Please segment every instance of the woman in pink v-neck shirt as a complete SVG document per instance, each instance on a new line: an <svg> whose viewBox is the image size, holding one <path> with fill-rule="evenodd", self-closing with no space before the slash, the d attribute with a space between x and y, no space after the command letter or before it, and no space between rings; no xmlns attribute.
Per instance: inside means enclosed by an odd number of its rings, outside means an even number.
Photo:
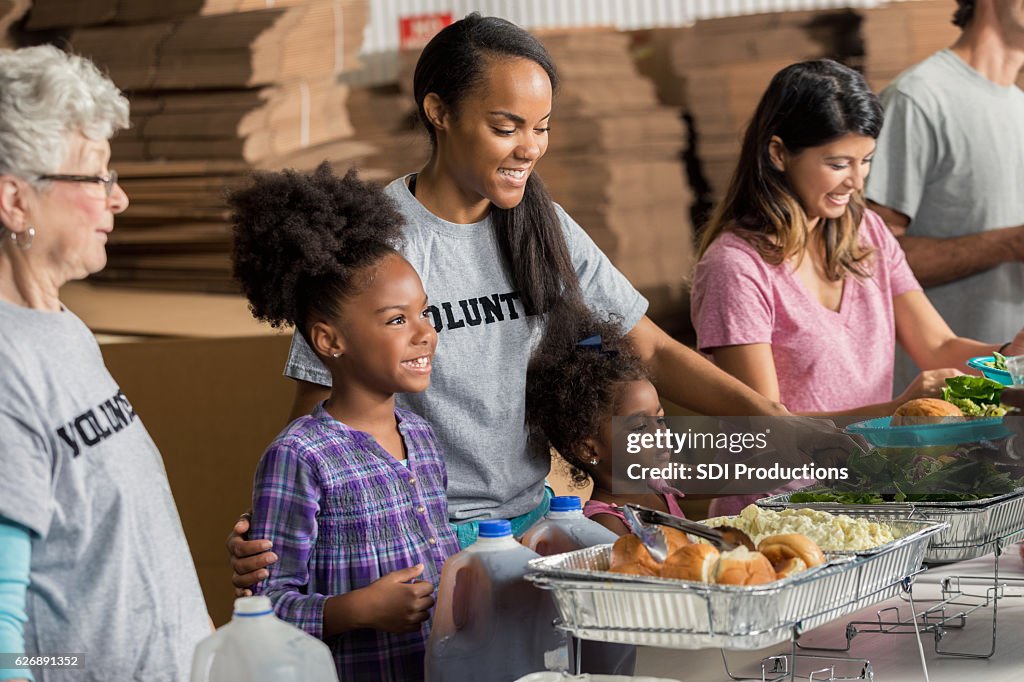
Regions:
<svg viewBox="0 0 1024 682"><path fill-rule="evenodd" d="M893 300L906 293L921 291L897 242L877 213L866 211L859 230L863 243L875 250L872 278L847 277L843 284L839 310L830 310L804 286L788 263L767 264L756 249L734 232L725 232L711 244L698 265L693 297L700 349L719 357L722 347L767 345L774 368L780 402L793 412L848 412L862 406L888 403L892 397L896 326ZM751 356L763 355L762 349L747 349Z"/></svg>
<svg viewBox="0 0 1024 682"><path fill-rule="evenodd" d="M939 395L944 384L971 356L986 355L1002 346L957 337L923 294L899 245L880 216L865 208L861 194L882 122L881 106L859 73L828 59L790 65L774 76L746 133L736 175L704 234L692 290L692 312L700 350L713 356L715 363L770 399L778 400L795 413L845 415L889 415L905 400ZM893 401L892 397L894 351L897 340L924 371ZM1024 354L1024 330L1003 349L1007 354Z"/></svg>

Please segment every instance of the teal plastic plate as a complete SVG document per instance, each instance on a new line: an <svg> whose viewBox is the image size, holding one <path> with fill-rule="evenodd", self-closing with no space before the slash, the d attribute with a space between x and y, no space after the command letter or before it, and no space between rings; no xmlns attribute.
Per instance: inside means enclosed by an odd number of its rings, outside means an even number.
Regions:
<svg viewBox="0 0 1024 682"><path fill-rule="evenodd" d="M1011 375L1008 371L993 368L982 363L994 361L994 356L981 356L972 358L967 361L967 366L981 371L987 378L997 381L1007 386L1012 385Z"/></svg>
<svg viewBox="0 0 1024 682"><path fill-rule="evenodd" d="M984 440L998 440L1012 435L1004 425L1002 417L975 418L968 421L934 424L890 426L890 417L879 417L850 425L846 429L847 433L862 436L874 447L911 447L949 445L955 445Z"/></svg>

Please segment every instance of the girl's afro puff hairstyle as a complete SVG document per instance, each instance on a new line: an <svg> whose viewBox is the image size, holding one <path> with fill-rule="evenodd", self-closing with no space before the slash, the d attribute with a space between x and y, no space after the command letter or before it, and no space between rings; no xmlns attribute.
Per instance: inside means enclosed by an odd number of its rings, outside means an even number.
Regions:
<svg viewBox="0 0 1024 682"><path fill-rule="evenodd" d="M403 219L394 202L376 185L359 180L354 169L339 178L326 161L310 174L293 170L254 173L249 184L228 194L234 223L233 272L241 284L254 316L276 327L292 323L308 340L308 327L318 319L337 319L342 302L367 280L359 272L400 247Z"/></svg>
<svg viewBox="0 0 1024 682"><path fill-rule="evenodd" d="M589 477L585 470L590 467L583 444L585 439L597 437L603 420L612 417L616 408L616 388L619 383L648 378L648 374L621 325L615 319L603 320L577 305L570 304L551 313L544 336L529 362L526 391L526 420L532 437L540 447L556 449L570 466L573 481L580 486L585 485ZM601 341L600 348L579 346L580 341L599 334Z"/></svg>

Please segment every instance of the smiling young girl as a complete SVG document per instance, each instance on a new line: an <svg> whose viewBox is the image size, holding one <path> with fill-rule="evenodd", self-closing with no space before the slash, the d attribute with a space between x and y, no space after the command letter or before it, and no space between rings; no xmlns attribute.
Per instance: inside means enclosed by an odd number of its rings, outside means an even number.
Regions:
<svg viewBox="0 0 1024 682"><path fill-rule="evenodd" d="M360 182L353 172L339 179L325 163L309 176L290 171L257 175L250 186L231 195L235 224L234 266L255 316L274 325L293 324L330 372L334 386L329 397L310 414L291 423L264 452L254 480L253 529L273 542L280 559L257 589L271 597L277 615L330 644L341 680L421 680L433 590L445 560L458 549L447 519L445 461L430 425L417 414L395 407L395 392L418 393L428 388L437 336L427 313L429 304L417 273L396 250L403 220L381 189Z"/></svg>
<svg viewBox="0 0 1024 682"><path fill-rule="evenodd" d="M793 412L808 414L888 415L908 399L939 395L946 379L973 356L989 354L999 346L957 337L929 303L909 268L901 248L880 217L863 206L862 190L882 124L882 108L860 74L828 59L787 66L773 78L745 135L739 164L729 190L704 233L692 293L692 310L700 350L712 355L716 364L770 399L778 400ZM924 371L898 398L892 399L894 350L897 340ZM1010 345L1008 352L1024 352L1024 331Z"/></svg>
<svg viewBox="0 0 1024 682"><path fill-rule="evenodd" d="M613 450L623 454L627 434L646 430L665 416L656 390L624 331L614 320L602 321L584 311L559 313L559 324L549 327L530 361L526 387L526 415L532 438L544 449L555 448L569 466L574 482L582 485L591 479L595 487L584 508L584 515L621 535L628 532L620 507L632 503L684 517L679 504L682 492L652 480L648 490L638 490L637 482L628 478L627 465L634 464L649 467L665 466L670 453L647 455L651 461L644 461L639 457L613 457Z"/></svg>

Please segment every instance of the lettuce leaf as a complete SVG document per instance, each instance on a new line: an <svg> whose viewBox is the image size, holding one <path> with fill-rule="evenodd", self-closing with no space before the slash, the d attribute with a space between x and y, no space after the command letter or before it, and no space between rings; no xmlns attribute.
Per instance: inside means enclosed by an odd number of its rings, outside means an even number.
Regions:
<svg viewBox="0 0 1024 682"><path fill-rule="evenodd" d="M953 402L950 398L969 399L980 405L984 403L997 405L1004 386L1000 383L984 377L964 375L946 378L946 386L943 390L943 399Z"/></svg>

